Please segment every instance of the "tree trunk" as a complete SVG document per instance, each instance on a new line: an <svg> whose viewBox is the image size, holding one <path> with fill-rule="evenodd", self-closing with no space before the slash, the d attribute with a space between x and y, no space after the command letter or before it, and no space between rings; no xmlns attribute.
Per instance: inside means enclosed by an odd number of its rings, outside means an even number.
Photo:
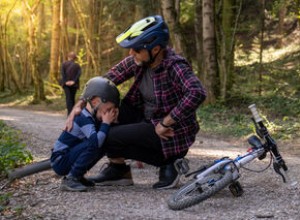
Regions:
<svg viewBox="0 0 300 220"><path fill-rule="evenodd" d="M7 70L6 64L7 62L5 56L4 39L3 27L1 23L0 24L0 92L4 92L5 90L5 81Z"/></svg>
<svg viewBox="0 0 300 220"><path fill-rule="evenodd" d="M4 91L6 89L5 85L8 85L7 88L10 88L9 71L9 64L8 66L9 60L7 44L7 28L10 14L14 8L17 2L17 0L15 0L5 17L5 18L1 16L0 25L0 56L1 54L0 63L0 91Z"/></svg>
<svg viewBox="0 0 300 220"><path fill-rule="evenodd" d="M265 22L265 0L262 0L261 4L262 6L260 11L261 21L261 25L260 42L259 60L260 69L259 67L259 82L258 93L261 97L262 91L262 84L263 78L262 80L263 68L263 54L264 40Z"/></svg>
<svg viewBox="0 0 300 220"><path fill-rule="evenodd" d="M136 5L135 15L135 19L133 20L138 20L145 17L150 16L148 15L160 14L160 7L161 5L159 1L155 0L146 0L148 1L141 0L143 1L138 1Z"/></svg>
<svg viewBox="0 0 300 220"><path fill-rule="evenodd" d="M27 42L24 47L17 46L17 52L19 55L19 63L21 71L21 84L23 88L23 89L27 89L30 86L31 78L28 66L28 42Z"/></svg>
<svg viewBox="0 0 300 220"><path fill-rule="evenodd" d="M179 23L180 15L180 0L161 0L162 13L163 13L164 18L170 29L171 43L173 46L175 51L179 54L183 55L184 53L184 49L183 38L181 32L180 21Z"/></svg>
<svg viewBox="0 0 300 220"><path fill-rule="evenodd" d="M38 64L37 59L38 55L37 50L38 45L37 44L37 35L36 31L37 23L36 19L37 15L36 11L39 4L41 0L39 0L35 1L33 6L30 6L28 2L26 0L22 0L25 6L28 23L28 34L29 52L29 56L28 54L31 74L33 80L34 86L34 95L33 102L34 104L46 100L46 98L44 92L44 86L42 78L39 72L38 71Z"/></svg>
<svg viewBox="0 0 300 220"><path fill-rule="evenodd" d="M286 0L282 0L278 3L280 4L279 13L279 19L277 32L278 36L276 47L278 48L282 48L283 46L283 42L282 42L284 31L284 21L286 14L287 9L287 5Z"/></svg>
<svg viewBox="0 0 300 220"><path fill-rule="evenodd" d="M89 7L90 9L89 26L88 30L89 34L87 35L91 36L91 43L92 47L94 50L95 55L100 65L101 61L101 28L102 20L101 22L103 4L102 0L91 0L90 3ZM88 65L91 66L92 62L91 58L90 56L88 61ZM90 77L94 75L93 71L89 76ZM98 70L99 69L95 70L98 71Z"/></svg>
<svg viewBox="0 0 300 220"><path fill-rule="evenodd" d="M62 0L52 0L52 28L51 45L50 64L50 72L49 74L50 82L54 83L58 80L60 76L59 77L60 70L59 72L59 67L60 59L59 61L60 41L60 36L61 32L60 23L61 1Z"/></svg>
<svg viewBox="0 0 300 220"><path fill-rule="evenodd" d="M89 33L90 33L87 27L85 19L83 15L83 13L78 2L78 0L72 0L71 2L77 18L82 29L82 31L85 42L87 54L87 57L90 57L92 63L93 69L93 71L99 71L99 67L100 65L99 61L92 44L92 38Z"/></svg>
<svg viewBox="0 0 300 220"><path fill-rule="evenodd" d="M70 40L68 31L69 23L70 23L69 18L69 10L71 5L70 4L69 0L62 0L61 3L61 7L60 5L61 10L60 14L61 14L60 18L61 30L61 41L60 39L61 45L61 53L60 60L62 61L67 59L67 54L71 51L76 51L77 53L77 50L73 49L70 48ZM73 19L70 20L73 21Z"/></svg>
<svg viewBox="0 0 300 220"><path fill-rule="evenodd" d="M233 80L234 74L233 75L234 67L234 53L235 35L237 22L237 18L235 23L233 17L234 13L235 14L233 9L235 0L222 0L220 18L216 20L217 25L215 26L219 27L217 32L218 50L219 77L220 81L220 96L221 100L226 100L231 89L233 84L234 78ZM237 13L235 18L239 17L239 13ZM240 7L241 9L241 4Z"/></svg>
<svg viewBox="0 0 300 220"><path fill-rule="evenodd" d="M203 81L203 45L202 24L202 0L195 0L195 11L194 26L195 32L196 46L197 68L197 74L199 78Z"/></svg>
<svg viewBox="0 0 300 220"><path fill-rule="evenodd" d="M206 88L207 92L207 96L206 103L213 103L216 101L217 91L217 72L216 53L215 40L214 17L214 0L202 0L203 20L203 47L204 69L204 84Z"/></svg>
<svg viewBox="0 0 300 220"><path fill-rule="evenodd" d="M11 68L9 68L11 75L11 79L14 85L15 85L16 91L17 93L21 93L22 91L19 78L21 78L18 75L17 71L15 69L14 64L11 57L9 53L7 53L8 63L9 61L9 67Z"/></svg>

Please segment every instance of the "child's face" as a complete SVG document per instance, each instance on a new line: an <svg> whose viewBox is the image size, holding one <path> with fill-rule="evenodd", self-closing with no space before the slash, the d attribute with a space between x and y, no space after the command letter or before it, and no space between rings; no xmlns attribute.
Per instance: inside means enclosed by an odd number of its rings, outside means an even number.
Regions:
<svg viewBox="0 0 300 220"><path fill-rule="evenodd" d="M96 117L99 120L107 123L111 123L115 121L116 121L118 114L118 109L116 108L114 103L110 102L103 103L99 97L95 97L90 101L92 102L92 106L94 106L94 108L97 108Z"/></svg>
<svg viewBox="0 0 300 220"><path fill-rule="evenodd" d="M107 102L105 103L101 103L101 104L97 112L96 116L98 120L102 120L103 115L108 112L111 111L113 110L111 109L115 109L115 105L111 102Z"/></svg>

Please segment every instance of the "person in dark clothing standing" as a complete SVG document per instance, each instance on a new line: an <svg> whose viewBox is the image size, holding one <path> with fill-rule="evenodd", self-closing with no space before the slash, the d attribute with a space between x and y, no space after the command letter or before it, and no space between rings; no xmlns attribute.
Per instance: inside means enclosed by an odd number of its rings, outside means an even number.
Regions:
<svg viewBox="0 0 300 220"><path fill-rule="evenodd" d="M61 70L62 80L62 86L64 90L66 98L66 104L67 110L69 115L75 103L75 99L76 93L79 87L79 80L81 73L81 68L79 64L74 61L78 58L74 52L70 52L68 55L68 60L63 63L62 66Z"/></svg>

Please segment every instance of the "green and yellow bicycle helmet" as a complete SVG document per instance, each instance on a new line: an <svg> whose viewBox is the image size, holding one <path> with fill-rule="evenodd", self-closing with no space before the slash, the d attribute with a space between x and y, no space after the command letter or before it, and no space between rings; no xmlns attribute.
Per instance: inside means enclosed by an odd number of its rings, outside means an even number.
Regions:
<svg viewBox="0 0 300 220"><path fill-rule="evenodd" d="M166 24L160 15L156 15L154 16L150 16L140 20L135 23L129 27L116 38L116 42L123 48L132 48L136 50L145 49L149 51L156 46L159 45L163 48L167 46L169 39L169 32L168 28Z"/></svg>

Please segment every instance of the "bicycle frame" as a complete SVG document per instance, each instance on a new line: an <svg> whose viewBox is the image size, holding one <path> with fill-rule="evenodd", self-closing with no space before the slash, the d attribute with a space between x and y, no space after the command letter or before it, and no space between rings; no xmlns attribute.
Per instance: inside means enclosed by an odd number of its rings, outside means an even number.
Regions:
<svg viewBox="0 0 300 220"><path fill-rule="evenodd" d="M205 177L213 171L217 173L218 172L222 170L225 172L225 171L230 170L232 173L232 181L236 180L240 177L238 169L265 153L265 149L262 147L257 149L251 148L251 152L248 153L242 156L239 156L233 160L234 159L225 158L219 159L221 160L216 160L214 165L213 165L202 172L196 175L195 176L196 179L205 181Z"/></svg>

